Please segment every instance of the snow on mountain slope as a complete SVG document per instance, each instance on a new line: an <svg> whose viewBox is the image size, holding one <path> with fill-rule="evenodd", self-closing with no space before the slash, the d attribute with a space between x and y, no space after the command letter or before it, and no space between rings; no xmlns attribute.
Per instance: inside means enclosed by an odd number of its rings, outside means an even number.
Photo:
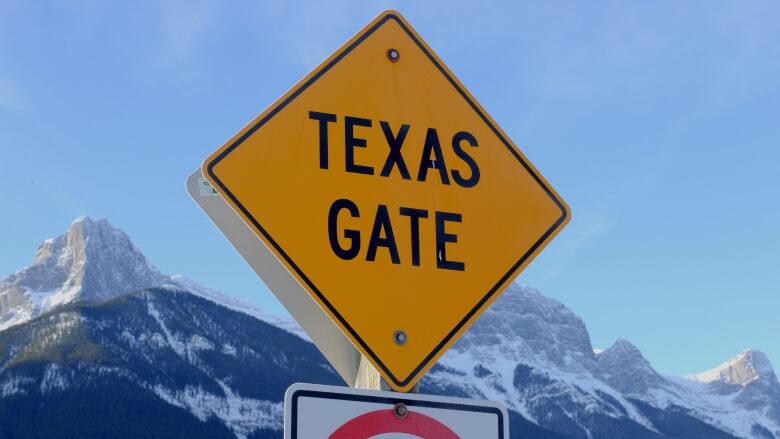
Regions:
<svg viewBox="0 0 780 439"><path fill-rule="evenodd" d="M716 368L697 374L682 376L662 376L653 369L638 349L626 341L620 340L612 347L598 355L600 377L629 398L641 400L661 409L669 410L678 408L701 420L740 437L762 439L767 438L771 439L780 438L780 385L770 363L763 353L753 350L745 351Z"/></svg>
<svg viewBox="0 0 780 439"><path fill-rule="evenodd" d="M268 315L259 308L252 304L230 296L218 290L206 287L181 275L175 275L170 277L168 282L162 286L168 288L175 290L184 290L228 308L237 311L244 313L281 328L298 336L310 342L310 339L297 322L290 316L278 316Z"/></svg>
<svg viewBox="0 0 780 439"><path fill-rule="evenodd" d="M167 287L147 289L98 303L79 302L59 307L26 323L0 332L0 437L60 437L65 430L73 437L230 437L241 439L280 437L283 414L282 398L287 387L298 380L334 384L343 383L314 345L284 330L186 291Z"/></svg>

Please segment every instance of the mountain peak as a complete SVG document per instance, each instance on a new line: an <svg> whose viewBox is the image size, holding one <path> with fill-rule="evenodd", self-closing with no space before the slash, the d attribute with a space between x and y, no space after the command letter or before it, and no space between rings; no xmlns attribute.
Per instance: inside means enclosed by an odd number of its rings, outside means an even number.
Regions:
<svg viewBox="0 0 780 439"><path fill-rule="evenodd" d="M624 339L618 339L612 346L602 352L597 356L598 374L603 380L622 393L636 395L645 393L649 390L661 386L665 380L655 371L636 346Z"/></svg>
<svg viewBox="0 0 780 439"><path fill-rule="evenodd" d="M60 305L77 301L99 302L132 292L154 287L160 287L187 292L205 298L222 306L245 313L306 339L306 335L290 317L266 315L254 306L198 284L182 276L167 276L158 271L136 247L125 232L112 226L106 219L93 219L88 216L80 216L71 223L65 233L55 238L46 239L38 248L30 266L0 280L0 330L25 322Z"/></svg>
<svg viewBox="0 0 780 439"><path fill-rule="evenodd" d="M595 364L593 351L587 330L583 322L576 314L554 299L545 297L533 288L512 283L501 296L483 314L454 346L455 351L468 351L474 356L486 356L486 351L496 348L509 358L520 359L526 362L551 363L564 370L577 371L590 368Z"/></svg>
<svg viewBox="0 0 780 439"><path fill-rule="evenodd" d="M93 222L92 218L86 215L82 215L77 217L72 221L71 226L81 223L88 222Z"/></svg>
<svg viewBox="0 0 780 439"><path fill-rule="evenodd" d="M609 355L636 355L640 356L644 361L644 358L638 348L632 343L624 338L619 338L608 348L604 350L603 355L605 353Z"/></svg>
<svg viewBox="0 0 780 439"><path fill-rule="evenodd" d="M166 280L159 272L134 245L128 235L120 229L115 228L105 219L94 220L87 216L81 216L72 222L65 234L53 240L45 241L33 261L33 265L58 266L68 275L62 286L77 290L81 300L101 300L125 292L160 285Z"/></svg>
<svg viewBox="0 0 780 439"><path fill-rule="evenodd" d="M0 330L29 319L56 306L78 300L93 301L102 300L132 291L164 284L167 278L160 273L133 244L128 235L113 226L105 219L94 220L86 215L74 220L63 235L45 240L39 247L29 266L0 281Z"/></svg>
<svg viewBox="0 0 780 439"><path fill-rule="evenodd" d="M743 386L761 377L774 377L775 373L768 358L763 352L752 349L747 349L720 365L712 369L696 374L689 376L689 378L705 383L718 382Z"/></svg>

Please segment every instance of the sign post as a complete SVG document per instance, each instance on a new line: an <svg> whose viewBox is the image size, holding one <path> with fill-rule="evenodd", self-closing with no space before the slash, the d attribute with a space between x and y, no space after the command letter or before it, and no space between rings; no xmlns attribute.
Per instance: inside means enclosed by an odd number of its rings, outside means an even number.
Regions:
<svg viewBox="0 0 780 439"><path fill-rule="evenodd" d="M497 403L382 391L415 392L422 376L571 219L568 207L559 195L400 14L386 10L212 154L187 181L188 192L271 289L349 385L367 390L296 384L285 395L285 439L358 439L390 434L449 439L508 438L508 412Z"/></svg>
<svg viewBox="0 0 780 439"><path fill-rule="evenodd" d="M204 161L201 173L311 298L378 372L393 390L408 392L437 360L569 221L570 214L565 202L409 24L395 11L386 11L379 16ZM306 318L290 310L296 319Z"/></svg>

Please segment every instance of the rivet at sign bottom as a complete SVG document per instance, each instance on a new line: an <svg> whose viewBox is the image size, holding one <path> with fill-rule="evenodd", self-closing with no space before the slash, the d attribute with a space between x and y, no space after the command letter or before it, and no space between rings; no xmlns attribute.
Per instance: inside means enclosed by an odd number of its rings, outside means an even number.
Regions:
<svg viewBox="0 0 780 439"><path fill-rule="evenodd" d="M404 345L407 341L407 337L406 333L402 330L398 330L394 332L393 337L394 342L398 345Z"/></svg>
<svg viewBox="0 0 780 439"><path fill-rule="evenodd" d="M404 419L407 417L408 413L408 409L406 405L402 403L396 403L393 409L394 414L397 419Z"/></svg>

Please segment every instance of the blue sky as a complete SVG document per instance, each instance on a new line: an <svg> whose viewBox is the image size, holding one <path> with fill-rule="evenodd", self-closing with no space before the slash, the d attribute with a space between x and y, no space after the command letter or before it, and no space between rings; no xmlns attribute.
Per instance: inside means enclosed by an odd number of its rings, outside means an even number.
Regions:
<svg viewBox="0 0 780 439"><path fill-rule="evenodd" d="M187 1L141 2L61 1L39 2L0 0L0 161L4 172L0 203L0 273L7 274L27 265L40 240L60 234L77 215L104 217L127 232L154 263L166 273L178 273L255 302L271 313L283 313L281 306L187 196L183 180L205 157L383 9L398 8L570 204L574 216L570 225L518 279L567 305L584 319L598 348L623 337L637 344L657 370L682 374L712 367L749 346L764 350L780 369L780 185L780 5L777 1L625 2L393 2L339 1L241 2Z"/></svg>

